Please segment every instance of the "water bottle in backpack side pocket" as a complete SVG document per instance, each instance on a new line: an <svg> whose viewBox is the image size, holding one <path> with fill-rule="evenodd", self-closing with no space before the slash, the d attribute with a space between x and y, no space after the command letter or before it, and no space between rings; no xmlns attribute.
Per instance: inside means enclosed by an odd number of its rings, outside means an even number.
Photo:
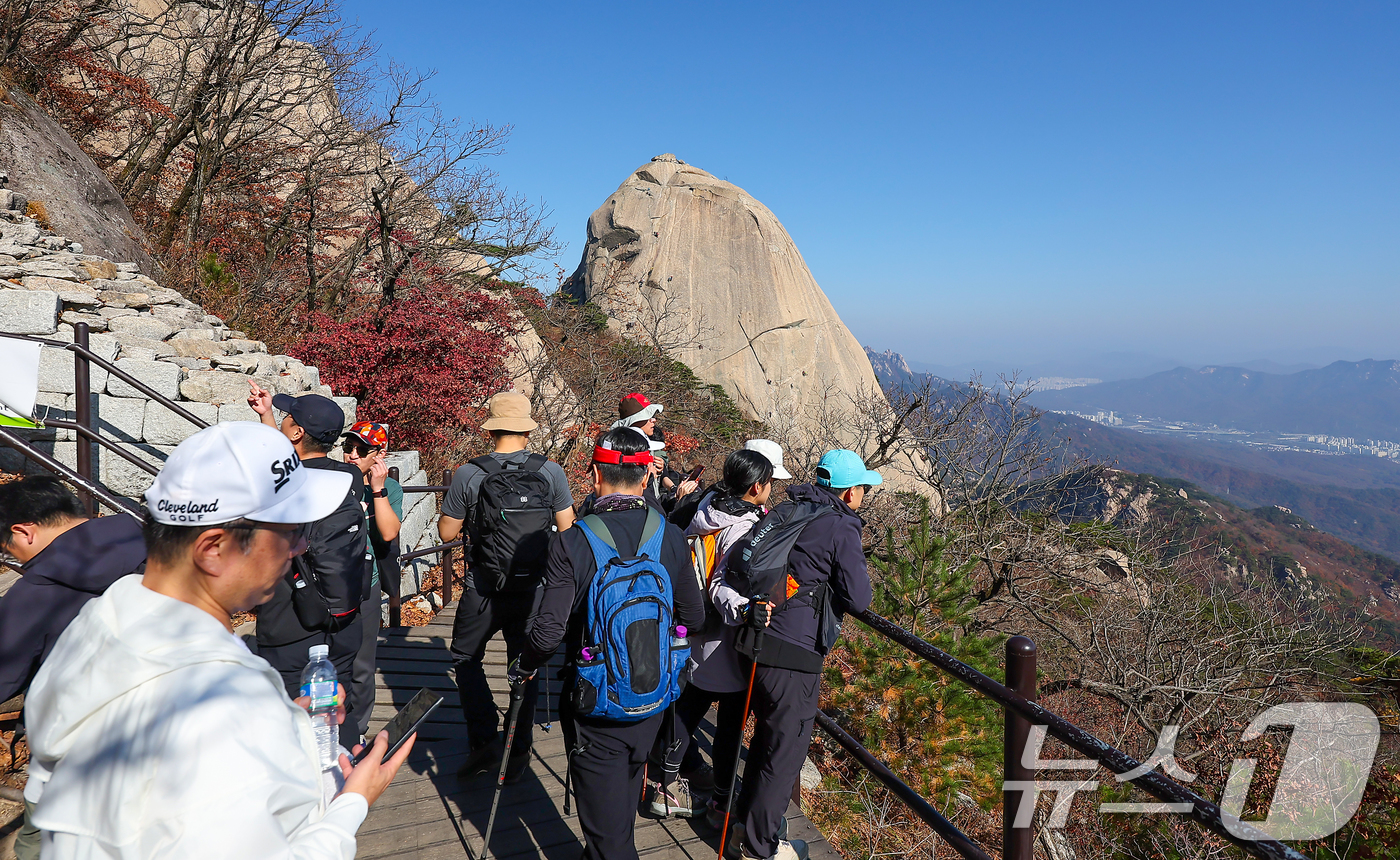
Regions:
<svg viewBox="0 0 1400 860"><path fill-rule="evenodd" d="M314 645L309 648L309 661L302 674L301 696L310 698L308 709L316 739L320 768L324 770L337 763L339 728L336 721L337 697L337 676L335 668L329 659L327 645Z"/></svg>
<svg viewBox="0 0 1400 860"><path fill-rule="evenodd" d="M690 650L688 639L688 629L683 625L676 625L673 630L673 635L670 642L671 656L672 683L676 688L676 696L688 686L691 671Z"/></svg>

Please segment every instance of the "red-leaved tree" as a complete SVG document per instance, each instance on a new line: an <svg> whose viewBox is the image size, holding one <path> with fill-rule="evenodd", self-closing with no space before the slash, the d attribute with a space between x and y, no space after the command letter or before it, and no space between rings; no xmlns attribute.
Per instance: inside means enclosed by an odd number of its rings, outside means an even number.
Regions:
<svg viewBox="0 0 1400 860"><path fill-rule="evenodd" d="M508 377L505 360L511 349L507 338L514 324L507 302L476 290L436 293L422 287L403 292L393 302L340 321L324 314L315 314L307 331L289 346L290 354L319 368L322 380L341 394L359 399L358 418L388 423L393 434L392 447L420 449L430 466L456 465L473 445L485 399L504 388Z"/></svg>

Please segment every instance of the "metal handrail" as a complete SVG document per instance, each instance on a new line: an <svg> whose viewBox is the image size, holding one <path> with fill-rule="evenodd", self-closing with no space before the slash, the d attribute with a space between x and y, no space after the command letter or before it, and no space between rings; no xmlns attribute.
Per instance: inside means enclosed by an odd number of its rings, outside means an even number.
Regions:
<svg viewBox="0 0 1400 860"><path fill-rule="evenodd" d="M1048 733L1083 754L1090 756L1117 774L1127 773L1140 767L1140 762L1024 696L967 665L912 633L869 610L849 614L882 635L1001 704L1010 718L1013 712L1033 725L1045 725ZM1227 829L1217 805L1175 782L1155 769L1130 781L1163 801L1192 804L1191 817L1213 832L1256 856L1273 860L1308 860L1307 856L1268 836L1246 822L1233 820Z"/></svg>
<svg viewBox="0 0 1400 860"><path fill-rule="evenodd" d="M54 459L32 447L24 440L14 435L9 428L0 427L0 441L9 445L46 468L62 476L71 483L100 500L113 510L131 515L139 521L143 521L143 517L132 505L130 501L109 493L98 483L88 479Z"/></svg>
<svg viewBox="0 0 1400 860"><path fill-rule="evenodd" d="M451 542L434 546L409 553L399 555L400 561L407 561L433 554L446 550L450 550L466 546L466 540L458 540Z"/></svg>
<svg viewBox="0 0 1400 860"><path fill-rule="evenodd" d="M895 794L908 808L928 825L963 857L969 860L991 860L990 856L912 788L904 782L839 725L826 711L819 709L816 715L816 724L835 740L865 769Z"/></svg>
<svg viewBox="0 0 1400 860"><path fill-rule="evenodd" d="M0 332L0 337L27 341L70 351L97 365L152 399L194 424L200 429L208 427L207 423L165 396L160 394L144 383L94 353L87 347L79 344L76 340L72 343L31 336ZM78 323L85 331L87 323Z"/></svg>
<svg viewBox="0 0 1400 860"><path fill-rule="evenodd" d="M399 570L399 579L402 579L402 567L405 562L437 553L443 553L441 564L443 573L440 587L442 605L446 606L451 600L451 586L453 562L452 551L457 548L465 548L468 541L464 539L433 546L399 555L396 560ZM396 582L392 591L386 591L389 596L389 627L400 627L402 622L401 607L400 582ZM452 469L444 471L444 485L417 485L400 487L403 493L445 493L449 488L452 477ZM389 476L397 481L399 477L399 470L397 466L389 468Z"/></svg>
<svg viewBox="0 0 1400 860"><path fill-rule="evenodd" d="M126 460L133 465L153 476L158 475L159 469L128 452L117 443L108 439L97 432L76 422L72 422L62 419L46 419L42 422L45 427L55 427L70 430L89 439Z"/></svg>

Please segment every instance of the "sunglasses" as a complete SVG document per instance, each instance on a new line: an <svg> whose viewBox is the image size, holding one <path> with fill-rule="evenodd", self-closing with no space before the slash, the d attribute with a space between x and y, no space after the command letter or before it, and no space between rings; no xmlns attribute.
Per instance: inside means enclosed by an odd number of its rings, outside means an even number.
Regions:
<svg viewBox="0 0 1400 860"><path fill-rule="evenodd" d="M353 453L360 458L368 457L372 452L379 449L369 447L362 444L351 441L346 441L342 446L342 451L347 454Z"/></svg>
<svg viewBox="0 0 1400 860"><path fill-rule="evenodd" d="M298 542L304 535L307 525L303 523L293 524L266 523L248 520L237 520L220 527L227 529L232 529L253 531L260 530L274 532L286 536L293 543Z"/></svg>

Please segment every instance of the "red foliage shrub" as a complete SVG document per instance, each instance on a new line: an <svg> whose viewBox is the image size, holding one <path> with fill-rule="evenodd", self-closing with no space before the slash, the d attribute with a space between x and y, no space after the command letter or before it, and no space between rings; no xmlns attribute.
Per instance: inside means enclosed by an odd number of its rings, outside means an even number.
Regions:
<svg viewBox="0 0 1400 860"><path fill-rule="evenodd" d="M323 314L313 314L310 329L290 344L290 354L319 368L322 379L339 393L359 399L359 417L389 424L394 448L418 448L432 465L454 465L476 435L481 403L506 385L507 375L504 360L511 349L506 336L513 324L505 302L478 291L444 294L415 289L403 292L395 302L340 321Z"/></svg>

